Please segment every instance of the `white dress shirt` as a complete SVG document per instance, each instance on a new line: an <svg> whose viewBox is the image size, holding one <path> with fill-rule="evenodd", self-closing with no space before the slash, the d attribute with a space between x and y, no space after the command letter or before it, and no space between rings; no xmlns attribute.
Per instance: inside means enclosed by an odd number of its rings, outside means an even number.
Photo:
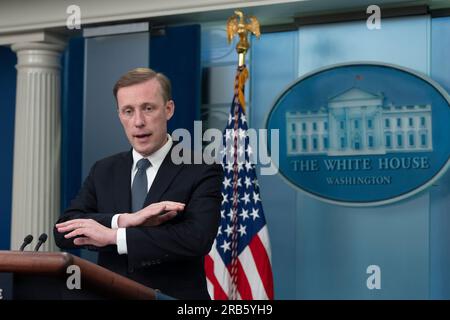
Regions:
<svg viewBox="0 0 450 320"><path fill-rule="evenodd" d="M168 134L168 139L166 143L159 149L155 152L146 158L150 161L151 165L146 171L147 179L147 192L149 191L159 169L164 159L169 152L173 144L173 141L170 135ZM115 214L112 219L111 226L113 229L117 229L117 235L116 239L118 254L120 255L128 253L127 246L126 236L126 232L125 228L118 228L118 219L121 214ZM131 185L138 170L136 166L137 162L144 157L140 154L133 148L132 154L133 158L133 163L131 173Z"/></svg>

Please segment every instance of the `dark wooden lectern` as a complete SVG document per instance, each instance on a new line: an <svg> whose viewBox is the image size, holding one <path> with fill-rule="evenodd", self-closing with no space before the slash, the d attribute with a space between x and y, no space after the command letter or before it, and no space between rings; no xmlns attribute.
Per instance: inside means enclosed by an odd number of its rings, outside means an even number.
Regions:
<svg viewBox="0 0 450 320"><path fill-rule="evenodd" d="M156 292L152 289L90 262L67 253L32 252L10 251L0 251L0 289L2 289L2 297L20 300L60 300L83 299L124 299L155 300ZM80 268L81 288L69 290L67 286L67 280L72 274L66 272L71 265L76 265Z"/></svg>

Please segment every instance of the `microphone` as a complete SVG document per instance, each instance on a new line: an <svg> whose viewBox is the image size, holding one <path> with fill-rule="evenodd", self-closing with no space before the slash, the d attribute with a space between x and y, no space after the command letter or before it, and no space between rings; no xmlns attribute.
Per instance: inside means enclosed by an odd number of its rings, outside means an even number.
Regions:
<svg viewBox="0 0 450 320"><path fill-rule="evenodd" d="M24 238L23 243L20 248L20 249L18 250L23 251L26 246L32 242L33 238L34 237L30 234L28 235Z"/></svg>
<svg viewBox="0 0 450 320"><path fill-rule="evenodd" d="M39 237L39 239L37 240L39 240L34 249L34 251L38 251L41 245L45 243L48 237L46 233L42 233Z"/></svg>

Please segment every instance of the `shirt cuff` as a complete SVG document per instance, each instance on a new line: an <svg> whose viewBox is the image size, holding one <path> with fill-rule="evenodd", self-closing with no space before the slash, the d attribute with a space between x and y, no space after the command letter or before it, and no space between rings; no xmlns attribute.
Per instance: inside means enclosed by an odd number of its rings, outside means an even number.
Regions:
<svg viewBox="0 0 450 320"><path fill-rule="evenodd" d="M112 229L116 229L120 228L118 226L118 219L120 215L121 214L117 214L113 216L111 223L111 227Z"/></svg>
<svg viewBox="0 0 450 320"><path fill-rule="evenodd" d="M116 242L117 240L117 250L119 255L128 254L127 249L126 232L126 228L118 228L117 231Z"/></svg>

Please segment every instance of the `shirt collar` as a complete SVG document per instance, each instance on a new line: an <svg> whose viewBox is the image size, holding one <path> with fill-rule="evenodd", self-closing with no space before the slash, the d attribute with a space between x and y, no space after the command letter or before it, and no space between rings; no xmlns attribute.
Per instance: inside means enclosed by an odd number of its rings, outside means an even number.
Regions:
<svg viewBox="0 0 450 320"><path fill-rule="evenodd" d="M153 168L157 170L158 170L164 159L169 152L173 144L173 140L169 134L167 134L168 139L164 145L159 149L147 157L146 157L151 163ZM133 148L132 152L133 158L133 166L132 170L133 172L136 168L136 164L140 159L145 158L140 154Z"/></svg>

